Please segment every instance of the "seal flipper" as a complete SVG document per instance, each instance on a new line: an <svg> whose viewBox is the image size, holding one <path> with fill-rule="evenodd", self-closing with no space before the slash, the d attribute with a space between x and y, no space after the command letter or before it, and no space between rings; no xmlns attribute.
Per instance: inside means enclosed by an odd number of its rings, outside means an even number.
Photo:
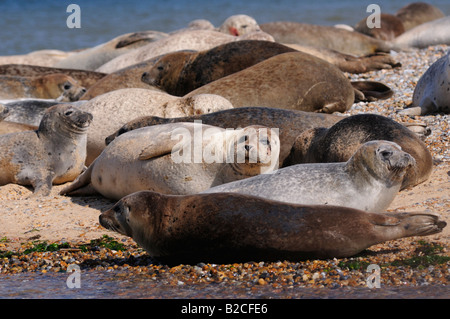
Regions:
<svg viewBox="0 0 450 319"><path fill-rule="evenodd" d="M378 226L398 227L398 235L400 235L393 239L405 237L418 236L425 236L435 234L441 232L443 228L448 224L445 221L441 220L438 214L415 212L403 212L401 213L389 213L379 214L379 216L385 218L379 220L376 216L371 222Z"/></svg>
<svg viewBox="0 0 450 319"><path fill-rule="evenodd" d="M141 160L149 160L149 159L170 154L179 150L182 149L182 142L170 138L175 135L172 131L171 133L166 132L158 134L149 145L144 148L139 155L138 159Z"/></svg>
<svg viewBox="0 0 450 319"><path fill-rule="evenodd" d="M389 87L384 84L380 82L372 81L352 81L351 84L355 90L355 102L364 101L373 101L381 99L387 99L393 95L393 91Z"/></svg>
<svg viewBox="0 0 450 319"><path fill-rule="evenodd" d="M79 190L84 188L86 186L91 185L91 177L92 169L95 163L95 161L68 186L63 188L59 193L59 195L67 195L71 193ZM84 195L88 195L89 194L83 192L82 194Z"/></svg>

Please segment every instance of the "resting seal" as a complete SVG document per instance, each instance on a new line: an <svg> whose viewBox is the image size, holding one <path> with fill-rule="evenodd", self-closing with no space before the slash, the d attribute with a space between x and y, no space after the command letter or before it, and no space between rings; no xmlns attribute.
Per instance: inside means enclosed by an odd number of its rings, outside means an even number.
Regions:
<svg viewBox="0 0 450 319"><path fill-rule="evenodd" d="M150 85L158 87L170 94L177 96L183 96L199 87L226 76L237 72L254 65L278 54L297 51L278 43L268 41L246 40L241 41L231 42L217 46L211 49L198 52L180 52L180 51L169 53L163 56L142 75L142 81Z"/></svg>
<svg viewBox="0 0 450 319"><path fill-rule="evenodd" d="M194 263L202 262L227 263L264 260L264 261L309 259L314 258L339 258L352 256L375 244L410 236L425 236L441 232L446 225L437 215L426 213L403 213L375 214L344 207L322 206L306 206L283 203L241 194L201 194L180 196L160 194L148 191L142 191L124 197L110 209L99 216L99 222L103 227L132 238L153 257L168 263Z"/></svg>
<svg viewBox="0 0 450 319"><path fill-rule="evenodd" d="M9 109L5 106L1 104L0 105L0 135L5 134L13 133L16 132L20 132L29 130L33 130L37 129L37 127L29 125L11 122L5 121L4 120L9 114Z"/></svg>
<svg viewBox="0 0 450 319"><path fill-rule="evenodd" d="M450 16L447 16L440 19L434 20L417 26L407 31L393 40L392 42L396 47L400 49L419 48L425 48L429 46L436 45L441 45L443 44L450 45L450 32L448 31L450 28Z"/></svg>
<svg viewBox="0 0 450 319"><path fill-rule="evenodd" d="M450 51L445 55L432 64L428 69L421 77L417 83L414 91L412 105L404 110L400 111L400 113L410 115L424 115L442 112L448 114L450 113Z"/></svg>
<svg viewBox="0 0 450 319"><path fill-rule="evenodd" d="M430 4L422 2L415 2L407 5L401 8L397 11L395 15L401 20L404 26L405 30L409 30L419 25L427 22L445 17L445 14L438 8Z"/></svg>
<svg viewBox="0 0 450 319"><path fill-rule="evenodd" d="M160 90L156 87L143 82L141 79L144 72L153 66L160 57L156 57L148 60L119 70L108 74L88 89L84 95L80 97L80 100L89 100L105 93L120 89L129 88L138 88Z"/></svg>
<svg viewBox="0 0 450 319"><path fill-rule="evenodd" d="M91 114L81 111L70 105L57 105L48 109L41 122L37 131L30 131L0 135L0 147L2 151L0 155L0 185L11 183L23 185L31 185L34 189L34 194L45 196L49 194L53 184L59 184L74 180L82 172L86 155L86 130L92 118Z"/></svg>
<svg viewBox="0 0 450 319"><path fill-rule="evenodd" d="M359 56L363 55L372 54L378 52L389 52L392 47L388 42L373 38L363 34L329 26L314 25L294 22L272 22L259 25L263 31L273 36L276 42L287 44L297 44L319 48L325 48L341 52L346 54Z"/></svg>
<svg viewBox="0 0 450 319"><path fill-rule="evenodd" d="M386 41L390 41L406 31L405 30L402 20L398 17L391 14L381 13L380 18L380 28L369 28L367 24L367 18L363 19L355 25L354 29L359 32L372 37L375 38Z"/></svg>
<svg viewBox="0 0 450 319"><path fill-rule="evenodd" d="M103 73L85 70L69 69L50 67L32 65L18 64L8 64L6 65L0 65L0 75L12 76L27 77L33 77L46 75L50 74L59 73L64 74L72 78L78 82L82 87L89 88L106 75Z"/></svg>
<svg viewBox="0 0 450 319"><path fill-rule="evenodd" d="M240 14L238 15L233 15L227 18L218 29L218 31L229 34L235 36L240 36L254 32L261 31L259 26L255 19L247 15Z"/></svg>
<svg viewBox="0 0 450 319"><path fill-rule="evenodd" d="M317 128L306 131L299 135L294 143L290 154L282 165L285 166L302 163L320 163L345 162L353 155L360 146L366 142L373 140L384 140L391 141L398 144L403 151L411 155L415 160L415 164L406 170L403 180L401 189L414 186L426 180L431 173L433 162L431 154L425 145L418 136L406 127L386 117L373 114L359 114L344 119L329 128Z"/></svg>
<svg viewBox="0 0 450 319"><path fill-rule="evenodd" d="M278 160L280 143L277 135L268 128L260 126L249 126L242 129L232 131L212 126L195 123L173 123L142 128L123 134L111 143L76 181L61 191L61 194L77 194L77 190L87 185L105 197L117 200L131 193L142 190L150 190L170 194L194 194L213 186L272 171L278 168Z"/></svg>
<svg viewBox="0 0 450 319"><path fill-rule="evenodd" d="M237 192L295 204L318 205L333 205L350 207L370 212L382 212L388 207L400 189L406 169L414 164L414 158L403 151L396 143L385 141L371 141L362 145L348 161L343 163L329 163L299 164L282 168L272 174L255 176L244 180L229 183L210 188L202 193Z"/></svg>
<svg viewBox="0 0 450 319"><path fill-rule="evenodd" d="M355 91L347 77L336 67L316 57L300 52L292 52L277 55L250 67L205 85L189 93L186 97L202 93L217 94L222 96L229 100L234 107L259 106L300 110L304 111L330 113L346 111L351 107L355 99Z"/></svg>
<svg viewBox="0 0 450 319"><path fill-rule="evenodd" d="M182 50L193 50L197 51L206 50L225 43L249 39L255 39L273 41L273 38L264 32L255 32L236 37L231 35L216 31L208 30L185 30L187 31L178 32L164 38L122 55L106 63L97 69L98 72L111 73L131 65L142 62L167 53Z"/></svg>
<svg viewBox="0 0 450 319"><path fill-rule="evenodd" d="M110 143L118 136L125 133L142 127L169 123L188 122L200 121L204 124L225 128L240 128L252 125L262 125L267 127L279 129L280 149L280 155L279 162L282 163L288 155L297 136L306 130L316 127L329 127L344 118L340 116L328 114L315 113L292 110L287 110L275 108L255 107L241 107L199 115L174 118L164 118L152 116L147 116L135 119L122 126L119 130L109 136L105 140L106 144Z"/></svg>
<svg viewBox="0 0 450 319"><path fill-rule="evenodd" d="M85 87L80 86L76 80L64 74L58 73L34 77L0 76L0 99L34 98L47 99L57 99L58 101L67 102L78 100L86 91Z"/></svg>
<svg viewBox="0 0 450 319"><path fill-rule="evenodd" d="M136 32L124 34L112 39L105 43L100 44L94 47L83 50L75 53L54 65L56 67L63 68L78 69L94 71L101 66L111 60L121 55L143 46L147 44L158 40L167 36L166 33L155 31L139 31L141 32Z"/></svg>
<svg viewBox="0 0 450 319"><path fill-rule="evenodd" d="M209 113L220 110L229 109L233 107L230 102L221 96L209 94L202 94L190 97L176 97L163 92L153 90L134 88L122 89L109 92L96 97L79 105L80 109L93 114L94 118L88 130L87 154L86 163L88 165L100 154L105 147L105 138L117 130L126 123L138 117L153 115L163 117L175 117Z"/></svg>

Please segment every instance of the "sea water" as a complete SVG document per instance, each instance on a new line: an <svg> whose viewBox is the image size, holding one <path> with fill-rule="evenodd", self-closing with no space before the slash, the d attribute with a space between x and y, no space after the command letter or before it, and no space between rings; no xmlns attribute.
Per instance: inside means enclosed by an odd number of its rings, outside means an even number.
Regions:
<svg viewBox="0 0 450 319"><path fill-rule="evenodd" d="M206 19L219 27L225 19L234 14L246 14L252 16L259 24L276 21L289 21L325 25L346 24L352 26L372 13L367 11L368 4L378 4L382 12L394 14L397 10L411 2L407 0L308 0L254 0L238 1L216 0L190 0L186 1L174 0L153 0L149 1L135 0L71 0L67 1L55 0L0 0L0 55L25 54L35 50L54 49L66 51L91 47L107 41L121 34L138 31L151 30L170 32L187 26L194 19ZM77 4L80 8L80 28L68 28L66 21L72 11L67 12L67 7L71 4ZM432 0L428 2L441 9L446 15L450 15L450 0Z"/></svg>

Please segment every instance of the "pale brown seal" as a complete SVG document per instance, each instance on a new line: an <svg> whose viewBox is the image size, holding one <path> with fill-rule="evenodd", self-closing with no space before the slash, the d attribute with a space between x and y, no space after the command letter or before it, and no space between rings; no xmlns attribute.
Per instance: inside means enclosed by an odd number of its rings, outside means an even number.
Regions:
<svg viewBox="0 0 450 319"><path fill-rule="evenodd" d="M331 163L298 164L282 168L271 174L260 175L210 188L202 193L210 193L231 192L252 195L295 204L316 205L332 205L349 207L371 212L383 212L391 203L400 189L407 168L414 165L415 160L412 156L402 150L396 143L385 141L371 141L361 145L347 162Z"/></svg>
<svg viewBox="0 0 450 319"><path fill-rule="evenodd" d="M263 31L273 36L276 42L288 44L297 44L334 50L347 54L359 56L370 54L377 52L389 52L393 48L391 44L387 42L367 36L363 34L329 26L324 26L293 22L283 22L281 21L262 24L260 26Z"/></svg>
<svg viewBox="0 0 450 319"><path fill-rule="evenodd" d="M80 100L89 100L102 94L116 90L126 88L138 88L159 90L157 87L144 83L141 79L144 72L153 66L160 57L156 57L148 60L119 70L106 75L89 88L84 95L80 97Z"/></svg>
<svg viewBox="0 0 450 319"><path fill-rule="evenodd" d="M441 232L447 224L438 215L427 213L401 213L375 214L345 207L325 206L307 206L282 203L262 198L239 194L227 194L165 195L149 191L142 191L124 197L110 209L99 215L99 224L108 229L130 237L153 257L167 263L196 263L201 262L228 263L250 261L297 260L301 259L350 257L375 244L404 237L430 235Z"/></svg>
<svg viewBox="0 0 450 319"><path fill-rule="evenodd" d="M446 17L421 24L407 31L393 40L392 42L398 49L423 48L434 45L450 45L450 32L448 31L450 28L450 16L446 16Z"/></svg>
<svg viewBox="0 0 450 319"><path fill-rule="evenodd" d="M202 93L217 94L223 96L231 102L233 107L258 106L300 110L304 111L330 113L337 112L343 112L349 109L355 100L354 90L349 80L338 68L316 57L300 52L292 52L280 54L265 60L241 71L232 74L205 85L189 93L186 97Z"/></svg>
<svg viewBox="0 0 450 319"><path fill-rule="evenodd" d="M34 77L1 76L0 77L0 99L36 98L45 99L58 99L58 101L76 101L86 92L85 88L79 85L77 81L67 75L60 73L57 73Z"/></svg>
<svg viewBox="0 0 450 319"><path fill-rule="evenodd" d="M197 88L216 80L237 72L254 65L278 54L297 51L278 43L268 41L246 40L242 40L223 44L208 50L197 52L178 51L164 55L160 58L142 74L142 81L150 85L158 87L170 94L178 96L183 96Z"/></svg>
<svg viewBox="0 0 450 319"><path fill-rule="evenodd" d="M275 42L252 40L242 40L221 45L208 50L197 52L178 51L166 54L155 61L142 75L142 81L148 84L159 88L172 95L183 96L196 89L209 83L252 66L276 55L289 52L297 52L306 56L310 54L318 57L338 66L341 70L359 72L382 68L390 68L398 66L388 55L378 55L369 57L357 58L335 52L320 50L311 51L311 49L305 51L304 47L295 49ZM364 82L369 85L374 82ZM373 85L370 89L374 92ZM306 57L304 63L308 62Z"/></svg>
<svg viewBox="0 0 450 319"><path fill-rule="evenodd" d="M82 110L92 113L94 118L88 130L88 135L86 164L89 165L102 151L105 147L105 138L133 119L144 116L154 115L162 117L177 117L198 114L210 113L215 111L233 108L232 104L222 96L210 94L201 94L189 97L176 97L160 91L138 88L127 88L112 91L98 96L88 101L78 101L77 103L85 102L77 106Z"/></svg>
<svg viewBox="0 0 450 319"><path fill-rule="evenodd" d="M306 131L299 135L294 143L290 154L282 165L285 166L301 163L346 162L362 144L371 140L386 140L394 142L401 146L402 150L412 156L415 160L415 165L407 169L402 182L402 189L416 185L426 180L431 173L433 162L431 154L427 147L416 134L401 124L389 118L380 115L372 114L360 114L346 118L332 126L328 128L317 128Z"/></svg>
<svg viewBox="0 0 450 319"><path fill-rule="evenodd" d="M87 89L89 88L106 75L103 73L85 70L69 69L42 66L21 64L8 64L6 65L0 65L0 75L12 76L29 77L33 77L56 73L61 73L66 75L76 80L79 84Z"/></svg>
<svg viewBox="0 0 450 319"><path fill-rule="evenodd" d="M395 15L401 20L404 26L405 30L409 30L421 24L434 20L439 19L444 17L446 15L438 8L428 3L420 2L413 2L401 8L397 11Z"/></svg>
<svg viewBox="0 0 450 319"><path fill-rule="evenodd" d="M309 129L316 127L329 127L345 117L336 115L306 112L294 110L288 110L276 108L256 107L241 107L204 114L173 118L164 118L152 116L147 116L135 119L124 125L114 133L106 138L106 144L111 143L116 137L129 131L148 126L171 123L201 121L201 123L224 128L240 128L252 125L262 125L271 128L275 128L279 129L279 137L281 145L280 152L280 163L282 163L288 155L297 136Z"/></svg>
<svg viewBox="0 0 450 319"><path fill-rule="evenodd" d="M380 18L380 27L369 28L367 24L367 18L365 18L360 21L355 25L354 29L359 32L364 34L381 40L388 41L392 40L401 34L405 32L405 28L401 19L394 15L385 13L381 13Z"/></svg>
<svg viewBox="0 0 450 319"><path fill-rule="evenodd" d="M0 155L0 185L11 183L23 185L31 185L34 189L34 194L45 196L49 194L53 184L59 184L74 180L83 170L86 153L86 130L92 118L91 114L82 111L70 105L57 105L48 109L41 122L38 130L0 135L0 147L2 151Z"/></svg>
<svg viewBox="0 0 450 319"><path fill-rule="evenodd" d="M106 63L97 69L98 72L111 73L131 65L142 62L155 57L171 52L182 50L193 50L198 51L210 49L214 47L228 42L252 39L256 39L274 41L271 36L263 32L254 32L240 36L234 36L217 31L207 30L185 30L185 31L174 33L169 36L122 55Z"/></svg>
<svg viewBox="0 0 450 319"><path fill-rule="evenodd" d="M218 29L219 32L230 34L234 36L241 36L249 33L256 32L261 30L258 24L255 19L247 15L241 14L233 15L227 18Z"/></svg>
<svg viewBox="0 0 450 319"><path fill-rule="evenodd" d="M54 65L54 67L65 68L88 70L94 71L101 66L111 60L123 54L125 54L137 48L144 46L149 43L159 40L167 36L167 34L159 31L141 31L121 35L99 45L75 53L65 59L60 61Z"/></svg>
<svg viewBox="0 0 450 319"><path fill-rule="evenodd" d="M250 126L236 130L229 130L199 123L172 123L142 128L122 135L105 148L88 169L71 184L62 190L60 194L76 195L89 193L92 189L108 198L116 200L134 192L142 190L150 190L168 194L194 194L214 186L263 173L268 173L278 168L278 160L280 143L277 132L261 126Z"/></svg>
<svg viewBox="0 0 450 319"><path fill-rule="evenodd" d="M417 83L414 91L412 103L409 107L399 112L402 114L413 115L423 115L439 113L440 112L448 114L450 113L450 51L445 55L433 63L421 77Z"/></svg>

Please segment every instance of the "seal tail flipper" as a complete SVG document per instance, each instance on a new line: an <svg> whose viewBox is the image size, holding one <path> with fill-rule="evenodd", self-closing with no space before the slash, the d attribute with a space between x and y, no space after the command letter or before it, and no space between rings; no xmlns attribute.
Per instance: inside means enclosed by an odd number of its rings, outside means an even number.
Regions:
<svg viewBox="0 0 450 319"><path fill-rule="evenodd" d="M76 190L77 192L78 190L83 188L91 183L91 177L92 169L94 165L95 161L81 174L69 185L63 188L59 193L59 195L67 195L73 193L74 195ZM82 194L85 195L89 195L83 191Z"/></svg>
<svg viewBox="0 0 450 319"><path fill-rule="evenodd" d="M391 224L385 224L382 226L393 226L400 227L401 237L422 236L426 236L434 234L441 232L447 223L440 218L440 215L431 213L413 212L404 212L400 213L389 213L381 214L390 217L392 217L398 221Z"/></svg>

